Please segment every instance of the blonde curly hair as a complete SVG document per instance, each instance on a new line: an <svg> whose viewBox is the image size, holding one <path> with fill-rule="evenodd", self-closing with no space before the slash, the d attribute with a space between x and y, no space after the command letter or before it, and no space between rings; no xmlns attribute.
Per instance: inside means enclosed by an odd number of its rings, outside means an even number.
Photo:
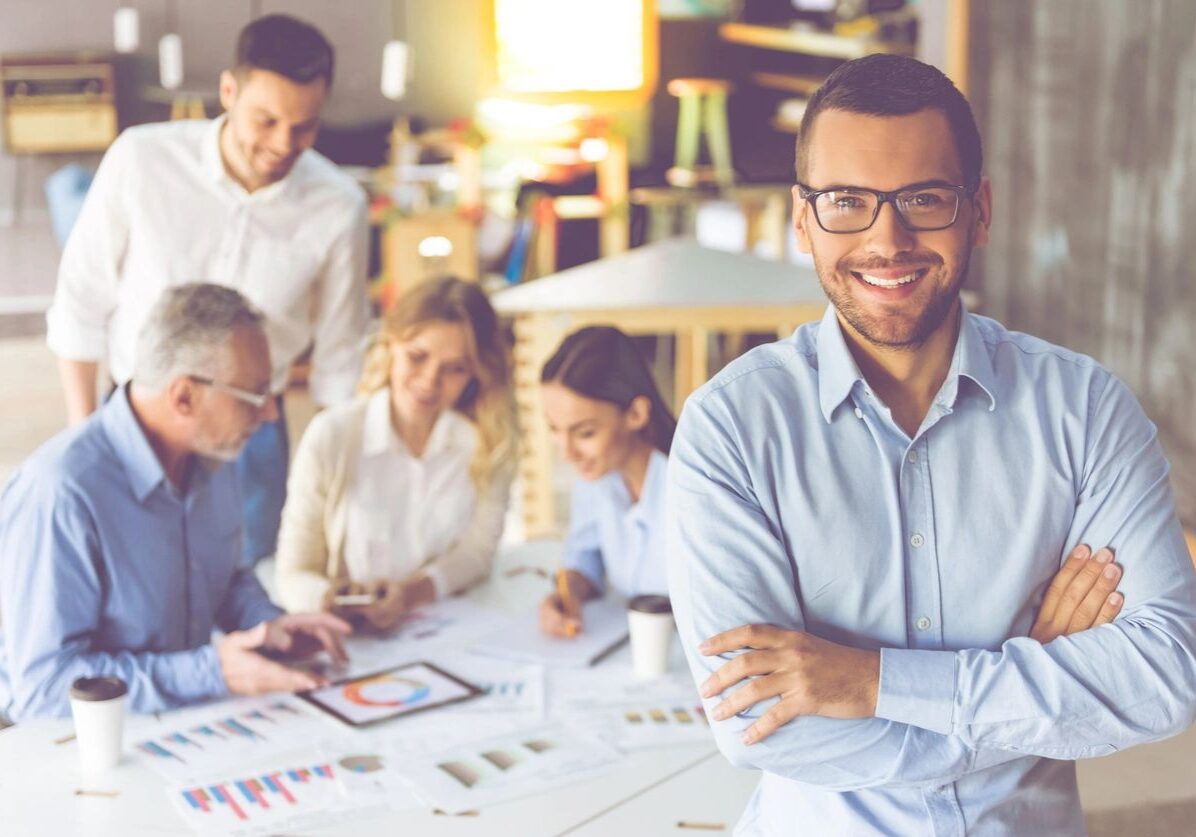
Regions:
<svg viewBox="0 0 1196 837"><path fill-rule="evenodd" d="M410 339L426 325L435 322L457 323L463 325L474 377L453 408L473 422L479 434L479 445L470 467L471 479L480 492L487 487L497 471L513 469L516 453L515 412L511 386L511 364L507 342L497 316L479 285L451 276L422 282L404 293L399 300L383 317L380 329L367 353L358 392L367 395L389 386L393 343Z"/></svg>

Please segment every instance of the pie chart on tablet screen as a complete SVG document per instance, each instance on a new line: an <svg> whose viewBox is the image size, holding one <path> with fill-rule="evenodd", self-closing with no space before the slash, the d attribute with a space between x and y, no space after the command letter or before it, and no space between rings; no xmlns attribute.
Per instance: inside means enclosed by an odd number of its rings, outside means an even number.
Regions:
<svg viewBox="0 0 1196 837"><path fill-rule="evenodd" d="M387 707L394 708L414 706L427 698L431 689L421 681L411 678L385 673L378 676L348 684L343 687L342 694L345 700L356 705L366 707Z"/></svg>

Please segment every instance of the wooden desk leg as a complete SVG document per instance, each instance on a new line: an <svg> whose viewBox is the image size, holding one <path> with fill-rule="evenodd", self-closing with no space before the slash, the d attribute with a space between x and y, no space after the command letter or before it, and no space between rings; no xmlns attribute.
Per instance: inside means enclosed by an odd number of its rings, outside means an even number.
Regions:
<svg viewBox="0 0 1196 837"><path fill-rule="evenodd" d="M708 346L710 333L707 328L693 327L688 329L677 329L676 334L676 343L674 381L674 411L679 414L686 398L709 378L709 361Z"/></svg>
<svg viewBox="0 0 1196 837"><path fill-rule="evenodd" d="M558 344L564 332L548 317L520 316L514 322L515 339L514 356L514 391L521 437L519 460L519 478L525 538L533 538L557 535L555 499L553 489L553 462L552 441L542 414L539 398L539 379L541 367Z"/></svg>

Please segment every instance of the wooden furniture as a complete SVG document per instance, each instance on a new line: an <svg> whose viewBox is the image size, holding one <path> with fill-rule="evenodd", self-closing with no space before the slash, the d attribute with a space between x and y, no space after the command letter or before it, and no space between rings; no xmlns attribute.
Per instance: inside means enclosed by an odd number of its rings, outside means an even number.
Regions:
<svg viewBox="0 0 1196 837"><path fill-rule="evenodd" d="M526 537L539 537L556 531L552 442L541 412L538 393L540 368L566 334L580 327L593 324L613 324L632 335L669 335L676 339L672 404L678 406L710 376L709 337L722 332L767 332L787 337L797 325L821 317L827 302L812 268L769 261L752 256L707 249L688 239L673 239L631 250L615 257L586 264L495 294L491 301L498 312L515 320L515 390L523 439L520 468L522 509Z"/></svg>
<svg viewBox="0 0 1196 837"><path fill-rule="evenodd" d="M115 89L115 66L112 57L96 53L9 55L0 60L5 148L11 154L62 153L105 150L117 135L118 123Z"/></svg>
<svg viewBox="0 0 1196 837"><path fill-rule="evenodd" d="M668 93L679 99L679 110L674 165L665 175L673 186L691 187L705 183L729 185L734 179L730 139L727 116L727 97L733 86L730 82L718 79L692 78L678 78L670 81L667 86ZM709 156L709 165L699 167L698 162L701 141L704 136Z"/></svg>

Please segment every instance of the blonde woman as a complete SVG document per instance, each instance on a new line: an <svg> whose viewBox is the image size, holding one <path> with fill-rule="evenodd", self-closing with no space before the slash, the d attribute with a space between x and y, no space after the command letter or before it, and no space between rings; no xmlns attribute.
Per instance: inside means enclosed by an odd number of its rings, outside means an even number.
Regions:
<svg viewBox="0 0 1196 837"><path fill-rule="evenodd" d="M391 631L412 608L463 589L487 577L501 532L515 460L515 435L508 354L495 312L477 285L451 277L424 283L406 293L384 319L378 339L367 357L357 400L316 415L299 444L288 485L276 559L278 596L288 611L327 609L367 629Z"/></svg>

